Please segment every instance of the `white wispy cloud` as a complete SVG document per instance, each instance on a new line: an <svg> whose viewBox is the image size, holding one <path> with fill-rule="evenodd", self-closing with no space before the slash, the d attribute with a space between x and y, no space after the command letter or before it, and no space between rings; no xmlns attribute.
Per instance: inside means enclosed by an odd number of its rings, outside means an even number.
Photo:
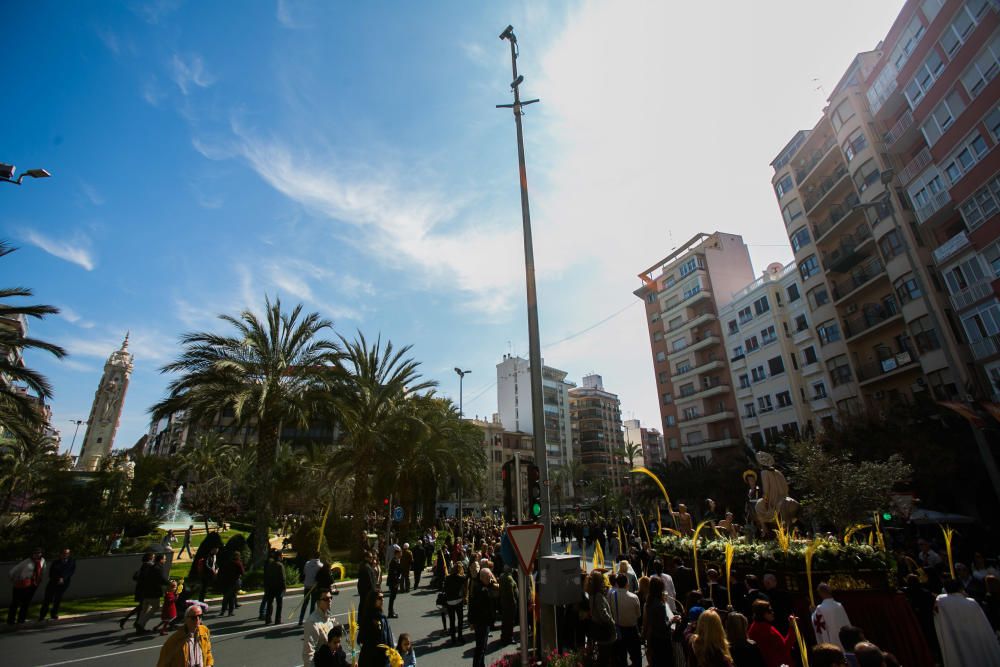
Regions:
<svg viewBox="0 0 1000 667"><path fill-rule="evenodd" d="M93 322L85 319L69 306L59 306L60 316L72 324L85 329L90 329L95 326Z"/></svg>
<svg viewBox="0 0 1000 667"><path fill-rule="evenodd" d="M129 330L129 351L139 360L161 363L172 357L178 349L176 341L158 332L142 328ZM125 334L125 330L117 333L108 330L89 337L71 336L59 340L59 344L66 348L71 356L105 360L111 353L120 348Z"/></svg>
<svg viewBox="0 0 1000 667"><path fill-rule="evenodd" d="M142 84L140 92L143 99L149 104L154 107L158 107L167 96L166 92L155 77L151 77Z"/></svg>
<svg viewBox="0 0 1000 667"><path fill-rule="evenodd" d="M131 6L133 11L148 23L155 25L174 12L183 4L183 0L148 0L150 1L134 3Z"/></svg>
<svg viewBox="0 0 1000 667"><path fill-rule="evenodd" d="M97 27L96 32L98 37L105 47L115 55L119 55L121 51L121 45L116 33L109 28L103 27Z"/></svg>
<svg viewBox="0 0 1000 667"><path fill-rule="evenodd" d="M208 72L201 56L197 54L186 56L175 54L172 59L170 65L171 76L178 87L184 95L188 95L194 86L202 88L206 88L215 83L215 77Z"/></svg>
<svg viewBox="0 0 1000 667"><path fill-rule="evenodd" d="M72 239L64 240L51 238L31 229L22 231L21 237L27 242L56 257L78 265L88 271L94 270L96 262L92 254L90 240L82 234L76 234Z"/></svg>
<svg viewBox="0 0 1000 667"><path fill-rule="evenodd" d="M105 203L105 199L93 186L86 182L80 181L80 187L81 191L88 201L95 206L100 206Z"/></svg>

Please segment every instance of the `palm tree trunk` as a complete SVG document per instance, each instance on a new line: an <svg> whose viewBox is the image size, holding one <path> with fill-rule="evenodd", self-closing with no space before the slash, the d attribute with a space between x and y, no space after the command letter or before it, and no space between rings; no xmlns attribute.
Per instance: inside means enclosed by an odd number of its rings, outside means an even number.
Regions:
<svg viewBox="0 0 1000 667"><path fill-rule="evenodd" d="M352 560L360 562L362 544L361 539L362 533L366 531L366 519L369 503L369 463L359 461L355 468L355 477L352 498L352 526L350 543Z"/></svg>
<svg viewBox="0 0 1000 667"><path fill-rule="evenodd" d="M278 423L261 420L256 460L257 480L257 494L255 510L254 533L255 538L252 553L253 567L261 566L266 560L270 544L269 534L272 516L271 500L272 496L272 469L276 453L279 435Z"/></svg>

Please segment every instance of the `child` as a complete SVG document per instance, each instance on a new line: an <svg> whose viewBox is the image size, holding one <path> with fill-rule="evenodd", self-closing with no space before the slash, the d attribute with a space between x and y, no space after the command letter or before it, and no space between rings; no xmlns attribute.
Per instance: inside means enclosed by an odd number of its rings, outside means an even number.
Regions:
<svg viewBox="0 0 1000 667"><path fill-rule="evenodd" d="M313 665L316 667L350 667L346 654L342 647L343 627L339 624L333 626L328 635L328 642L318 648L313 658Z"/></svg>
<svg viewBox="0 0 1000 667"><path fill-rule="evenodd" d="M410 637L408 633L401 633L399 637L396 649L397 651L403 659L403 667L416 667L417 663L414 649L411 642Z"/></svg>
<svg viewBox="0 0 1000 667"><path fill-rule="evenodd" d="M169 627L177 616L177 594L178 582L175 580L169 580L168 589L165 593L161 613L161 623L153 630L160 629L160 635L166 635Z"/></svg>

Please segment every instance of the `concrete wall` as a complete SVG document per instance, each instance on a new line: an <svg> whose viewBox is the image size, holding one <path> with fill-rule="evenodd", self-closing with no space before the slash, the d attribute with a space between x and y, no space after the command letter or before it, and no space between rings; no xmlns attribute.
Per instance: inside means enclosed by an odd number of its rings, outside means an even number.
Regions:
<svg viewBox="0 0 1000 667"><path fill-rule="evenodd" d="M135 585L132 576L139 569L142 559L142 553L135 553L77 559L76 571L63 598L65 600L90 597L113 597L134 593ZM10 605L12 588L8 573L20 561L0 562L0 609ZM42 582L35 594L32 604L40 604L44 595L44 588L48 581L48 559ZM168 551L166 555L166 569L169 571L173 553Z"/></svg>

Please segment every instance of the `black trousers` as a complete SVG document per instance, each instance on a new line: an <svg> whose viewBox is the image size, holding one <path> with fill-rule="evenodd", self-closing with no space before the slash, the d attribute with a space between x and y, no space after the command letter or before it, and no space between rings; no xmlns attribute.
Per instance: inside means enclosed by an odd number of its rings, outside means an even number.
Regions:
<svg viewBox="0 0 1000 667"><path fill-rule="evenodd" d="M272 608L274 611L274 622L280 625L282 618L282 608L284 591L273 591L265 592L264 599L264 613L265 621L270 623L272 618Z"/></svg>
<svg viewBox="0 0 1000 667"><path fill-rule="evenodd" d="M389 599L388 616L392 616L394 613L394 603L397 596L399 587L398 583L389 586Z"/></svg>
<svg viewBox="0 0 1000 667"><path fill-rule="evenodd" d="M413 589L418 589L420 581L422 572L422 568L414 568L413 573L414 580L413 581Z"/></svg>
<svg viewBox="0 0 1000 667"><path fill-rule="evenodd" d="M473 661L473 667L485 667L485 660L488 636L489 628L487 624L480 623L476 625L474 629L475 639L475 647Z"/></svg>
<svg viewBox="0 0 1000 667"><path fill-rule="evenodd" d="M625 627L619 626L619 638L615 644L615 658L617 667L626 667L627 659L630 660L633 667L641 667L642 661L640 635L638 627L634 626L630 627Z"/></svg>
<svg viewBox="0 0 1000 667"><path fill-rule="evenodd" d="M452 605L447 605L449 621L449 632L452 638L456 640L461 639L463 628L464 604Z"/></svg>
<svg viewBox="0 0 1000 667"><path fill-rule="evenodd" d="M501 612L501 632L500 637L502 642L509 643L513 637L513 628L515 624L517 613L517 609L503 609Z"/></svg>
<svg viewBox="0 0 1000 667"><path fill-rule="evenodd" d="M11 625L15 624L15 617L17 623L24 623L27 615L27 611L34 594L38 586L29 586L24 588L16 588L12 589L12 597L8 612L7 623Z"/></svg>
<svg viewBox="0 0 1000 667"><path fill-rule="evenodd" d="M50 581L46 587L42 604L39 615L39 621L44 620L47 612L49 612L51 604L51 619L57 619L58 613L62 598L67 588L67 584L58 584Z"/></svg>

